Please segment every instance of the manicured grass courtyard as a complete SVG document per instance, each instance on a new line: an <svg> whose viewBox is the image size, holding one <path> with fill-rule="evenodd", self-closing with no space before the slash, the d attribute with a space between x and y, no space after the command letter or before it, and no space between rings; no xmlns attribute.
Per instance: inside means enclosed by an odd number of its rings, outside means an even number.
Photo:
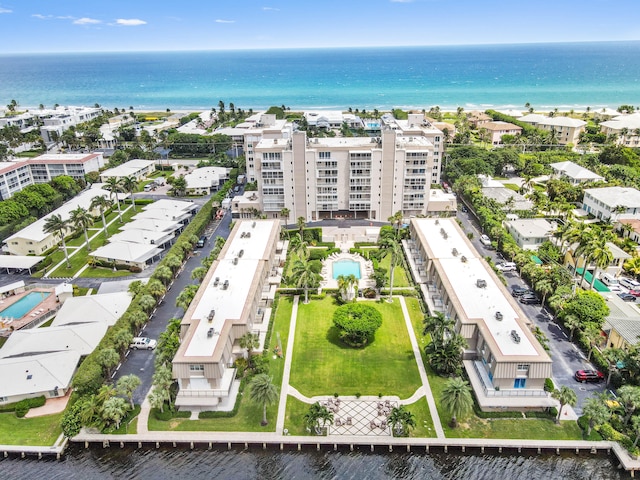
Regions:
<svg viewBox="0 0 640 480"><path fill-rule="evenodd" d="M333 326L332 317L337 305L334 297L327 297L322 300L313 300L307 305L299 304L296 332L296 339L291 370L290 384L305 396L328 395L336 393L340 395L354 395L358 393L362 395L396 395L402 398L409 398L421 385L419 375L400 306L399 302L396 298L393 303L381 302L366 302L382 313L383 323L375 335L375 341L361 349L350 348L341 342L337 329Z"/></svg>
<svg viewBox="0 0 640 480"><path fill-rule="evenodd" d="M11 445L46 446L53 445L61 433L60 423L63 413L31 418L17 418L14 413L2 413L0 416L0 444Z"/></svg>
<svg viewBox="0 0 640 480"><path fill-rule="evenodd" d="M218 418L206 418L197 420L181 419L173 419L169 421L157 421L152 414L149 418L149 430L200 431L229 431L274 432L278 407L278 401L267 408L268 425L264 427L260 425L262 417L262 406L254 404L243 398L241 402L237 413L234 417ZM285 351L289 333L289 326L293 302L291 297L281 297L278 304L271 335L270 352L273 352L275 347L278 343L278 335ZM270 353L269 358L269 373L273 378L273 382L280 392L284 368L284 358L280 358Z"/></svg>

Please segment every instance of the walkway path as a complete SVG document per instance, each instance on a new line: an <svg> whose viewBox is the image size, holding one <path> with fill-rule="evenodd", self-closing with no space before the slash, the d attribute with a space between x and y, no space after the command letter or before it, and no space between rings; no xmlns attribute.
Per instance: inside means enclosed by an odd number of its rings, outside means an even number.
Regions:
<svg viewBox="0 0 640 480"><path fill-rule="evenodd" d="M297 316L300 295L296 295L294 298L290 322L289 333L285 355L285 361L280 396L278 412L276 424L276 434L280 435L283 433L286 409L287 397L289 393L289 389L290 369L291 367Z"/></svg>
<svg viewBox="0 0 640 480"><path fill-rule="evenodd" d="M445 436L436 406L434 397L431 390L419 347L417 340L414 333L413 328L409 314L404 297L400 296L398 298L401 306L407 329L410 339L421 379L425 389L425 396L429 406L430 412L438 440L446 437Z"/></svg>
<svg viewBox="0 0 640 480"><path fill-rule="evenodd" d="M144 400L141 406L140 412L138 416L137 429L137 434L145 434L149 432L148 427L148 420L151 408L149 400L149 394L151 391L150 389Z"/></svg>
<svg viewBox="0 0 640 480"><path fill-rule="evenodd" d="M42 278L47 278L60 267L65 264L66 260L67 259L63 259L46 273ZM69 259L75 255L85 247L85 242L79 247L67 247L67 250L74 248L76 249L73 252L69 253ZM89 243L95 238L103 233L103 230L100 228L98 232L89 237ZM107 223L107 228L116 221L119 221L120 216L116 216L114 219ZM85 266L79 271L75 274L73 278L75 278L87 267ZM128 207L122 210L122 215L131 208L131 204Z"/></svg>

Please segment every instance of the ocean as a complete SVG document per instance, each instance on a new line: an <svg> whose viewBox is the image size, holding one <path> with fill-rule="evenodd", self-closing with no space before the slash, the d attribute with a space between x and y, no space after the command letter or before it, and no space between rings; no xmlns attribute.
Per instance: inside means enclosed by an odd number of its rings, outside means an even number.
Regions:
<svg viewBox="0 0 640 480"><path fill-rule="evenodd" d="M523 108L526 102L538 111L614 107L624 104L640 105L640 42L616 42L462 46L214 51L125 53L0 55L0 105L7 105L13 98L23 107L62 105L101 105L108 108L203 110L218 106L219 99L238 108L257 110L283 104L293 109L361 109L427 108L437 105L444 109Z"/></svg>

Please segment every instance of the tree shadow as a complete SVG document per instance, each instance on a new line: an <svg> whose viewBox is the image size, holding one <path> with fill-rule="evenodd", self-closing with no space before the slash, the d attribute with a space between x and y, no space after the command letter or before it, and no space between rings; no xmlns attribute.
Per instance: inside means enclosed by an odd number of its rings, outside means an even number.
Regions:
<svg viewBox="0 0 640 480"><path fill-rule="evenodd" d="M375 340L375 334L371 336L366 344L362 346L353 346L346 343L340 338L340 330L334 325L329 328L325 337L328 342L339 347L339 348L347 350L362 350L373 344Z"/></svg>

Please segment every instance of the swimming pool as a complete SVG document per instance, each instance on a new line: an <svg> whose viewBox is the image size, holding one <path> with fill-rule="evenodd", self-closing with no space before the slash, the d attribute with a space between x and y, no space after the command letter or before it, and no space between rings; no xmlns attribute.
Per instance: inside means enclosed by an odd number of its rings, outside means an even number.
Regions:
<svg viewBox="0 0 640 480"><path fill-rule="evenodd" d="M340 276L347 276L353 274L357 279L361 279L360 263L356 261L350 260L339 260L333 262L332 268L333 272L333 278L336 279Z"/></svg>
<svg viewBox="0 0 640 480"><path fill-rule="evenodd" d="M26 315L31 310L37 305L50 295L50 292L31 292L10 306L0 312L0 317L9 317L15 319L19 319Z"/></svg>

